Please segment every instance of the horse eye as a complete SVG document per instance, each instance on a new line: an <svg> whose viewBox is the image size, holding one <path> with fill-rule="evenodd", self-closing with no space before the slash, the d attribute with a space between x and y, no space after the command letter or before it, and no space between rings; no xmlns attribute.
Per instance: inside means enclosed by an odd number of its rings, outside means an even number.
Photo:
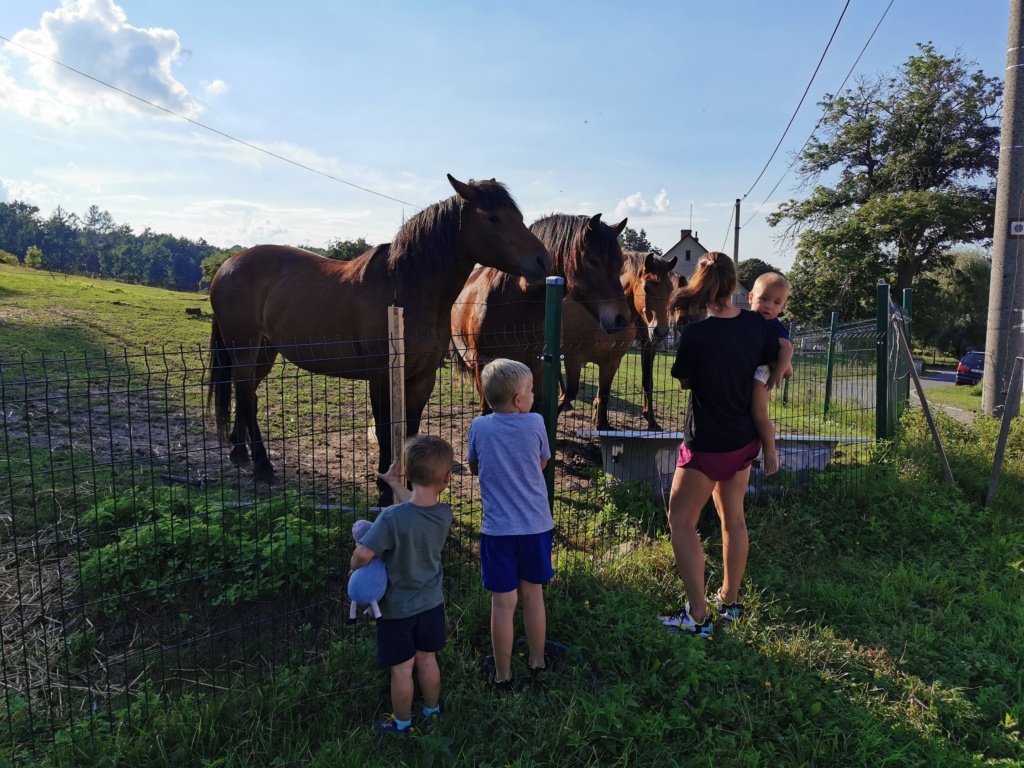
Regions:
<svg viewBox="0 0 1024 768"><path fill-rule="evenodd" d="M493 224L497 224L500 223L500 218L496 215L491 215L488 217L488 221Z"/></svg>

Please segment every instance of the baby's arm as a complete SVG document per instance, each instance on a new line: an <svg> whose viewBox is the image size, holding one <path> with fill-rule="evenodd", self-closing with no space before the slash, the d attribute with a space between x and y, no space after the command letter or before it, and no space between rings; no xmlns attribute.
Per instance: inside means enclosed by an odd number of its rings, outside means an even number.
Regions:
<svg viewBox="0 0 1024 768"><path fill-rule="evenodd" d="M356 570L368 564L375 556L374 552L367 547L361 544L357 544L350 561L350 570Z"/></svg>
<svg viewBox="0 0 1024 768"><path fill-rule="evenodd" d="M791 365L794 353L793 346L790 340L781 338L779 340L779 352L777 360L771 369L771 374L765 386L768 392L780 385L783 378L787 378L791 377L793 372Z"/></svg>
<svg viewBox="0 0 1024 768"><path fill-rule="evenodd" d="M761 441L764 459L764 475L771 475L778 471L779 465L774 436L774 428L768 412L769 396L767 387L758 380L754 380L751 413L758 435Z"/></svg>
<svg viewBox="0 0 1024 768"><path fill-rule="evenodd" d="M377 478L387 483L392 490L399 502L406 502L411 498L412 492L401 481L398 472L398 467L397 463L392 463L389 467L387 473L376 473Z"/></svg>

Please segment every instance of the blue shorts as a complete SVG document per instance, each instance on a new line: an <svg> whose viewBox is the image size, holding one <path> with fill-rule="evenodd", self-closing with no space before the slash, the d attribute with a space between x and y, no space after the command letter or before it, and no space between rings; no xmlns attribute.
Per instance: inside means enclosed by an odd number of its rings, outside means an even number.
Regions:
<svg viewBox="0 0 1024 768"><path fill-rule="evenodd" d="M552 530L537 534L493 536L481 533L480 550L484 588L495 593L511 592L518 588L521 580L536 584L548 584L554 573L551 563L552 541Z"/></svg>
<svg viewBox="0 0 1024 768"><path fill-rule="evenodd" d="M403 663L414 657L417 652L438 652L446 645L445 613L443 604L413 616L399 619L378 619L377 626L378 668L386 668Z"/></svg>

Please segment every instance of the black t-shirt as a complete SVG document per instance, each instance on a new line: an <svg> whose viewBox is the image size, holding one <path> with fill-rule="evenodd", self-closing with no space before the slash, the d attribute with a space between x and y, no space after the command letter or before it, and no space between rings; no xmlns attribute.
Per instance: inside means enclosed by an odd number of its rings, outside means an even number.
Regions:
<svg viewBox="0 0 1024 768"><path fill-rule="evenodd" d="M682 330L676 360L670 372L674 378L690 380L691 395L684 440L691 450L718 453L738 450L758 438L751 414L754 373L757 366L774 362L778 356L779 347L778 338L767 321L754 311L742 310L735 318L710 318L685 326Z"/></svg>

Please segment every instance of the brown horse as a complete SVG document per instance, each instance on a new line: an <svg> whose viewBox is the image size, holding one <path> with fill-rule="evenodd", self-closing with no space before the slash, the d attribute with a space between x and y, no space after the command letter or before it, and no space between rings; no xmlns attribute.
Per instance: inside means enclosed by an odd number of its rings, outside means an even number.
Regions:
<svg viewBox="0 0 1024 768"><path fill-rule="evenodd" d="M658 346L667 336L671 320L668 303L672 290L676 287L676 276L672 271L677 259L663 260L651 253L624 252L624 267L620 276L621 284L630 307L632 325L627 332L608 337L583 307L568 297L563 301L561 346L565 361L565 389L559 405L559 411L571 410L578 393L581 370L589 362L599 367L599 381L597 395L594 401L593 426L599 430L612 430L608 417L608 406L612 382L624 356L636 339L641 352L642 388L644 395L643 415L652 430L660 429L655 418L652 398L654 357Z"/></svg>
<svg viewBox="0 0 1024 768"><path fill-rule="evenodd" d="M452 309L452 336L455 349L474 376L483 412L489 411L480 386L480 373L486 362L499 357L515 359L527 364L534 373L535 411L540 409L545 287L528 285L524 280L485 267L474 270ZM565 278L565 291L607 335L617 333L630 328L629 310L619 277L623 264L623 257L617 238L626 226L626 220L612 226L600 221L600 213L592 217L561 214L553 214L534 223L531 227L553 256L555 274Z"/></svg>
<svg viewBox="0 0 1024 768"><path fill-rule="evenodd" d="M408 435L417 434L422 411L434 387L437 369L449 345L451 307L476 262L508 270L531 280L540 280L551 271L552 260L541 241L525 225L520 211L504 186L494 180L464 183L448 176L456 195L420 211L402 226L392 243L379 246L348 262L330 260L299 249L280 246L259 246L236 253L221 266L211 284L209 297L214 316L211 338L210 398L215 404L219 434L232 445L231 460L246 463L251 449L255 478L272 483L274 476L257 421L256 392L279 353L298 366L314 373L368 381L379 448L379 471L385 471L391 458L390 397L388 363L388 305L403 306L405 327L415 330L405 342L406 415ZM390 503L390 489L380 483L382 503ZM232 386L235 394L234 425L230 430Z"/></svg>

